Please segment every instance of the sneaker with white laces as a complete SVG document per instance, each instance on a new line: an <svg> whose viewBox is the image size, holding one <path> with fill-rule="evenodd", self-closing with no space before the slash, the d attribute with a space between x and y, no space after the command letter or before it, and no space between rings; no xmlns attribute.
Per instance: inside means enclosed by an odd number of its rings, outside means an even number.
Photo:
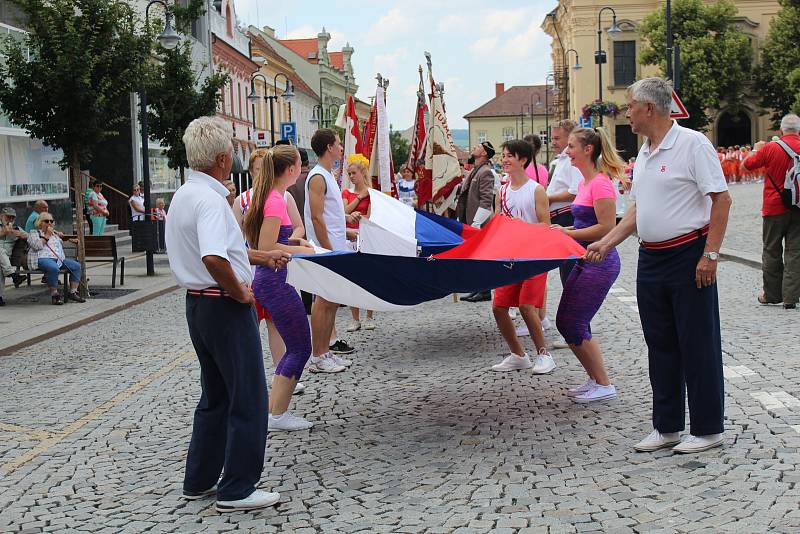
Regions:
<svg viewBox="0 0 800 534"><path fill-rule="evenodd" d="M533 374L546 374L552 372L556 367L554 360L549 352L546 351L546 349L542 349L536 357L536 360L533 366Z"/></svg>
<svg viewBox="0 0 800 534"><path fill-rule="evenodd" d="M364 322L363 328L366 330L375 330L376 326L374 319L368 317Z"/></svg>
<svg viewBox="0 0 800 534"><path fill-rule="evenodd" d="M214 494L217 492L217 484L208 489L203 491L191 491L184 489L183 492L182 497L187 500L198 500Z"/></svg>
<svg viewBox="0 0 800 534"><path fill-rule="evenodd" d="M521 356L511 353L500 363L492 366L491 369L498 372L506 372L510 371L530 369L533 365L528 354L527 353Z"/></svg>
<svg viewBox="0 0 800 534"><path fill-rule="evenodd" d="M352 365L352 361L341 357L336 354L332 354L331 357L336 364L342 366L346 368L348 368Z"/></svg>
<svg viewBox="0 0 800 534"><path fill-rule="evenodd" d="M355 351L355 348L349 345L346 341L341 339L337 339L334 343L329 346L330 353L339 354L349 354Z"/></svg>
<svg viewBox="0 0 800 534"><path fill-rule="evenodd" d="M295 416L288 412L285 412L279 416L274 416L269 413L268 422L268 431L297 431L310 429L314 424L301 417Z"/></svg>
<svg viewBox="0 0 800 534"><path fill-rule="evenodd" d="M606 386L598 384L595 384L592 388L587 391L573 397L573 401L580 403L588 403L616 398L616 390L614 385L610 384Z"/></svg>
<svg viewBox="0 0 800 534"><path fill-rule="evenodd" d="M552 328L552 322L549 317L545 316L541 321L542 328L544 331L549 330Z"/></svg>
<svg viewBox="0 0 800 534"><path fill-rule="evenodd" d="M582 385L572 388L567 391L567 395L571 397L575 397L588 391L597 384L592 378L588 378Z"/></svg>
<svg viewBox="0 0 800 534"><path fill-rule="evenodd" d="M217 500L216 505L217 512L224 513L238 511L244 511L265 508L276 504L280 499L280 494L276 492L268 492L256 489L251 495L243 499L232 501L223 501Z"/></svg>
<svg viewBox="0 0 800 534"><path fill-rule="evenodd" d="M519 337L529 336L530 334L527 325L523 325L521 326L516 328L516 335Z"/></svg>
<svg viewBox="0 0 800 534"><path fill-rule="evenodd" d="M354 332L360 330L362 326L360 321L355 321L349 325L346 329L347 332Z"/></svg>
<svg viewBox="0 0 800 534"><path fill-rule="evenodd" d="M343 372L346 368L343 366L338 364L334 361L330 352L318 357L312 356L310 359L309 371L316 373L336 373Z"/></svg>
<svg viewBox="0 0 800 534"><path fill-rule="evenodd" d="M304 384L300 382L297 382L293 391L293 395L298 395L304 393L306 388Z"/></svg>
<svg viewBox="0 0 800 534"><path fill-rule="evenodd" d="M687 454L705 451L722 445L725 435L721 434L716 434L701 436L687 435L679 444L672 448L673 452Z"/></svg>
<svg viewBox="0 0 800 534"><path fill-rule="evenodd" d="M641 441L633 446L635 450L641 452L653 452L665 448L672 447L680 442L680 436L678 432L661 434L658 430L653 430L650 434Z"/></svg>

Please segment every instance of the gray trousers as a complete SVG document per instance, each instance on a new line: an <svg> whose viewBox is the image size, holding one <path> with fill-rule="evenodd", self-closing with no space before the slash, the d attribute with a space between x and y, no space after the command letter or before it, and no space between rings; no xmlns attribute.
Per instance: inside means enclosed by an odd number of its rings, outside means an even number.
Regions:
<svg viewBox="0 0 800 534"><path fill-rule="evenodd" d="M796 303L800 297L800 210L794 209L785 214L763 217L762 233L763 241L762 262L763 284L766 301L773 302Z"/></svg>

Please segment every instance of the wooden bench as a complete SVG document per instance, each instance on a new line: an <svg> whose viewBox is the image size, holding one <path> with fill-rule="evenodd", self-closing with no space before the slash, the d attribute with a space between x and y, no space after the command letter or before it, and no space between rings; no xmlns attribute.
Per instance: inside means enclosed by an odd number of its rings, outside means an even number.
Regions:
<svg viewBox="0 0 800 534"><path fill-rule="evenodd" d="M40 270L31 270L27 268L27 257L28 245L26 240L16 240L10 260L11 265L16 267L16 274L26 276L27 280L27 285L31 286L31 274L37 274L45 272ZM69 287L68 283L69 277L69 272L63 267L59 272L63 277L64 295ZM65 242L65 255L69 256L67 253L68 248Z"/></svg>

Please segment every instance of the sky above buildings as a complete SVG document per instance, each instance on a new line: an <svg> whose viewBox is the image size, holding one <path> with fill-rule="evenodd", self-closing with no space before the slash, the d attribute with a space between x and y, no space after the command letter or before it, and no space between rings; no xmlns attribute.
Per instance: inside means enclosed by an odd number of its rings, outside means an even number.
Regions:
<svg viewBox="0 0 800 534"><path fill-rule="evenodd" d="M542 84L551 68L550 39L540 28L545 15L557 5L557 0L506 0L499 9L491 2L472 0L390 0L384 1L344 0L326 2L316 1L234 0L241 23L274 27L278 38L313 38L324 26L332 37L328 51L339 50L347 41L354 47L353 66L359 88L358 97L366 101L375 94L375 77L378 72L389 78L388 111L395 130L412 126L418 85L418 65L425 67L424 51L432 52L434 78L444 83L448 120L452 128L467 128L467 123L463 116L495 96L495 82L504 82L505 86Z"/></svg>

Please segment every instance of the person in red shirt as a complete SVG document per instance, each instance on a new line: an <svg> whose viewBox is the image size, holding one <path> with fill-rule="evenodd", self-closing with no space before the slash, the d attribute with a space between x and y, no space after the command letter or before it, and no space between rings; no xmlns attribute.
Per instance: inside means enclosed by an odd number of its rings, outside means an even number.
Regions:
<svg viewBox="0 0 800 534"><path fill-rule="evenodd" d="M787 171L792 164L791 158L777 142L769 142L744 161L744 166L751 170L763 167L765 176L764 182L762 211L763 225L763 242L762 259L763 291L757 300L762 304L778 304L782 302L785 309L795 309L800 295L800 209L786 209L781 199L779 190L782 189ZM781 140L796 152L800 153L800 117L795 114L788 114L782 118L780 128Z"/></svg>

